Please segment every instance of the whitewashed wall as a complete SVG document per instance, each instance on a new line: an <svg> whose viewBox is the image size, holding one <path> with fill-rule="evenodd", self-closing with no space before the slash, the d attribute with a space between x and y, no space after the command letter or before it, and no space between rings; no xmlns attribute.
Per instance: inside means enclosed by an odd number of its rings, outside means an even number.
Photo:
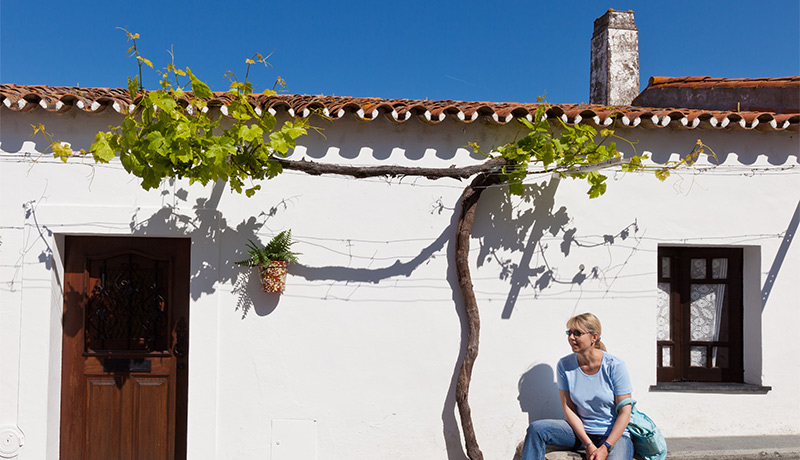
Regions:
<svg viewBox="0 0 800 460"><path fill-rule="evenodd" d="M200 186L172 180L147 193L116 164L92 167L75 160L65 165L39 154L45 147L41 139L30 141L31 124L42 122L59 138L85 148L96 131L118 121L115 114L12 112L1 107L0 170L0 347L0 426L18 426L26 437L19 459L57 459L59 437L62 251L64 234L106 234L192 237L192 260L188 444L191 458L277 459L297 441L315 448L318 460L383 458L464 459L453 394L463 338L462 302L452 266L454 225L463 183L452 180L311 177L288 170L251 199L230 193L224 186ZM629 365L639 406L658 422L666 436L798 434L800 362L792 358L788 332L800 325L800 250L785 233L797 225L800 183L797 134L710 130L631 129L619 132L660 163L689 151L700 136L725 162L713 171L697 174L688 170L661 183L650 175L613 173L606 196L589 201L584 183L543 177L530 183L528 199L508 198L504 188L489 189L481 199L472 238L472 273L482 317L481 348L469 393L477 435L487 459L511 459L530 419L561 416L553 377L556 360L570 351L562 334L567 317L591 310L604 322L603 342ZM773 387L760 395L652 393L647 390L655 381L656 250L659 244L730 245L745 248L746 381ZM294 157L337 163L374 164L385 162L417 166L461 166L481 161L464 148L470 140L488 146L515 137L518 127L446 121L438 125L345 119L323 125L326 139L314 133L302 139ZM246 270L236 266L247 238L267 239L287 227L293 229L302 263L291 268L285 295L262 294ZM767 302L762 305L761 292L772 271L775 276ZM575 242L564 245L567 232ZM534 271L515 269L522 263Z"/></svg>

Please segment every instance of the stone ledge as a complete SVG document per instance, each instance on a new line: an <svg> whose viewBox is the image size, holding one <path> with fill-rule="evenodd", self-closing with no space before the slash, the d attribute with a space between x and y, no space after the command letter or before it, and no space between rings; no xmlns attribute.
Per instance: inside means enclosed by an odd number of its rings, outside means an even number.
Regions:
<svg viewBox="0 0 800 460"><path fill-rule="evenodd" d="M697 393L713 393L736 394L765 394L773 389L772 387L753 384L737 383L717 383L695 382L663 382L649 387L649 392L674 392Z"/></svg>
<svg viewBox="0 0 800 460"><path fill-rule="evenodd" d="M552 446L548 446L545 456L545 460L585 460L585 457L581 453L564 450ZM517 446L513 460L520 460L523 447L523 442L520 442Z"/></svg>
<svg viewBox="0 0 800 460"><path fill-rule="evenodd" d="M545 460L584 460L584 456L580 453L569 451L551 451L545 454Z"/></svg>

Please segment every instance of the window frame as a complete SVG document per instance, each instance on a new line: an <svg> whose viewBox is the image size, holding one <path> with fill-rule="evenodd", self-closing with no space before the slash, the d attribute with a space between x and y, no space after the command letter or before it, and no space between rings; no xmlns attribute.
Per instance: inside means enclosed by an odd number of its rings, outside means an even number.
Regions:
<svg viewBox="0 0 800 460"><path fill-rule="evenodd" d="M658 283L669 283L670 340L657 340L656 357L658 382L720 382L743 383L743 361L744 357L743 342L743 319L744 315L743 302L743 249L731 247L707 247L662 246L658 247ZM725 312L722 318L727 328L727 340L718 340L714 342L691 341L690 311L691 307L690 289L692 284L725 284L724 304ZM728 348L728 368L711 367L711 350L715 346ZM699 346L707 346L707 355L706 367L691 367L690 362L690 349ZM714 279L710 273L711 261L716 258L728 258L727 274L725 279ZM691 259L706 259L706 278L691 278L690 267ZM662 366L663 348L672 346L670 367ZM670 257L669 277L665 277L662 261L664 257Z"/></svg>

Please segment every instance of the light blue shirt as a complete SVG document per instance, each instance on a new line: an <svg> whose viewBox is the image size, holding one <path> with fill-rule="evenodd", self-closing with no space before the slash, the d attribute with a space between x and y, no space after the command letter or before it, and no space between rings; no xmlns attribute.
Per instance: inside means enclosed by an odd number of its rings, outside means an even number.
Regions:
<svg viewBox="0 0 800 460"><path fill-rule="evenodd" d="M610 433L616 419L615 402L615 396L632 393L632 387L626 365L621 359L607 353L603 352L603 357L599 371L593 375L587 375L581 370L575 353L566 356L559 361L557 367L557 380L559 389L569 391L570 398L575 405L577 414L583 422L586 433L596 435L606 435Z"/></svg>

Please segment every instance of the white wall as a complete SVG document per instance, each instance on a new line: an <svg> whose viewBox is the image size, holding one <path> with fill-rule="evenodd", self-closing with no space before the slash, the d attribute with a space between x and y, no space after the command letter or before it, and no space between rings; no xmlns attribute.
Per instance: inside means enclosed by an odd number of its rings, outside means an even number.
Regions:
<svg viewBox="0 0 800 460"><path fill-rule="evenodd" d="M159 190L145 192L116 164L92 168L75 160L66 165L45 157L31 164L45 145L30 142L30 124L39 122L76 147L85 147L95 131L116 122L116 114L13 112L1 107L0 205L0 316L0 425L18 425L26 436L20 459L48 459L57 457L60 371L60 235L77 233L192 237L189 426L189 458L281 459L277 438L315 445L320 460L367 458L463 459L453 392L463 338L463 312L452 263L455 213L465 182L409 178L356 180L342 177L311 177L288 170L249 199L218 188L169 181ZM563 337L564 321L576 312L593 311L604 322L603 342L629 365L639 406L658 422L666 436L799 434L797 387L800 371L798 360L787 360L786 329L799 322L800 249L783 236L798 208L798 134L710 130L631 129L619 132L661 164L677 152L688 152L700 136L725 163L702 175L686 171L660 184L652 175L613 173L606 196L589 201L584 183L547 177L531 181L529 199L509 198L502 187L486 190L479 205L472 240L472 274L481 314L481 347L469 391L476 431L486 458L511 458L530 418L560 415L552 372L558 358L569 352ZM730 245L745 248L747 340L746 380L773 387L766 395L649 393L655 381L655 312L656 252L659 244ZM326 138L313 134L303 138L294 156L335 163L375 164L387 162L416 166L468 165L481 161L464 148L470 140L489 146L518 134L516 125L462 124L448 120L438 125L345 119L323 124ZM248 237L267 239L282 229L292 228L302 263L291 267L285 295L262 294L247 270L235 266ZM761 291L774 267L779 268L762 311ZM565 231L576 240L565 255ZM514 269L522 262L535 271Z"/></svg>

